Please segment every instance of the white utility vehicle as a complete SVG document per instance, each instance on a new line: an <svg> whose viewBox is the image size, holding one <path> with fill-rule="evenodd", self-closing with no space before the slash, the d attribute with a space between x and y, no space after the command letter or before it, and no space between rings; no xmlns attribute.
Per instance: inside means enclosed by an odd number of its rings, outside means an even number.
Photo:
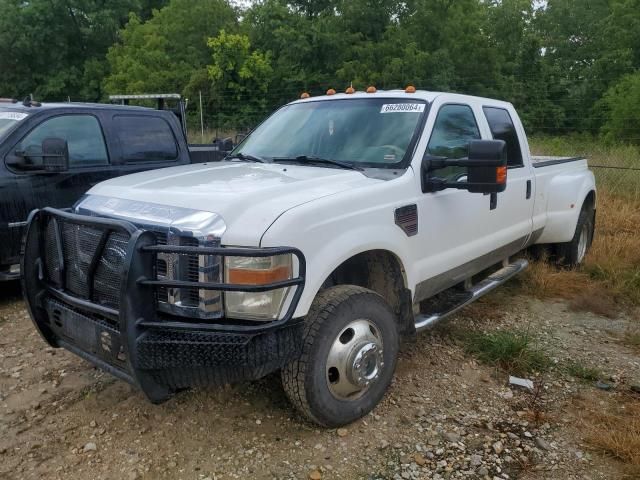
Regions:
<svg viewBox="0 0 640 480"><path fill-rule="evenodd" d="M161 402L183 387L255 379L280 369L287 396L304 415L323 426L336 426L349 423L368 413L382 398L392 379L401 339L409 339L524 270L528 262L512 257L532 245L548 245L553 257L567 266L581 263L593 239L596 204L594 178L583 158L532 158L522 124L511 103L454 94L404 90L335 94L295 101L276 111L222 162L168 168L112 179L96 185L70 212L46 208L32 213L25 241L23 265L25 294L35 325L50 345L67 349L139 387L152 402Z"/></svg>

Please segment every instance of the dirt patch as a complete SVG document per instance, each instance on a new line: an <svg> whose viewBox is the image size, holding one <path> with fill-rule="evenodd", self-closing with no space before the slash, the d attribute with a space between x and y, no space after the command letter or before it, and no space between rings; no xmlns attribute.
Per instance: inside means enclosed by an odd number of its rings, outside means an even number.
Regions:
<svg viewBox="0 0 640 480"><path fill-rule="evenodd" d="M158 406L150 405L138 391L67 352L47 348L31 324L16 290L0 301L0 478L101 479L157 479L308 478L313 471L325 478L490 478L515 479L620 478L625 472L622 463L587 441L587 434L576 428L576 396L588 392L611 395L566 373L561 367L569 359L600 368L616 391L640 380L640 359L637 351L622 344L617 336L629 331L630 319L623 317L612 319L590 313L574 312L564 302L548 302L498 294L467 310L453 320L419 337L417 344L405 346L391 390L379 407L364 419L341 431L319 429L301 419L287 402L275 375L254 383L223 388L187 391ZM528 330L556 366L542 378L540 397L533 404L531 393L507 387L505 373L466 354L452 332L461 329L472 331Z"/></svg>

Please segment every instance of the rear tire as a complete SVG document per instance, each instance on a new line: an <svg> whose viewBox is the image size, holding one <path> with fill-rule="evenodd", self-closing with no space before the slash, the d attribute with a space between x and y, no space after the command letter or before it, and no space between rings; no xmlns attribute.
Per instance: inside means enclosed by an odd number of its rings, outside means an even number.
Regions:
<svg viewBox="0 0 640 480"><path fill-rule="evenodd" d="M595 210L587 205L584 205L580 213L573 239L569 242L557 244L555 246L556 260L559 265L570 267L575 267L583 263L585 257L589 250L593 240L595 224Z"/></svg>
<svg viewBox="0 0 640 480"><path fill-rule="evenodd" d="M395 369L399 347L399 338L396 319L390 307L380 295L364 288L350 285L340 285L321 291L316 298L305 320L304 341L301 356L284 367L281 374L284 389L292 404L309 420L326 427L336 427L348 424L367 414L379 403L391 382Z"/></svg>

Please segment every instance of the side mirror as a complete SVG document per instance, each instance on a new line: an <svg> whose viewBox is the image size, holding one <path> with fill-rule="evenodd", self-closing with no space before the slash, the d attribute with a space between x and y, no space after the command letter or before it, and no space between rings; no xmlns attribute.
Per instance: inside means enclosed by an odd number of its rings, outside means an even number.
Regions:
<svg viewBox="0 0 640 480"><path fill-rule="evenodd" d="M225 138L220 141L220 147L221 151L228 152L232 151L234 147L234 143L232 138L228 137L230 138Z"/></svg>
<svg viewBox="0 0 640 480"><path fill-rule="evenodd" d="M48 172L61 172L69 170L69 154L67 141L59 138L45 138L42 143L42 147L43 169Z"/></svg>
<svg viewBox="0 0 640 480"><path fill-rule="evenodd" d="M470 142L469 146L468 165L468 191L474 193L497 193L506 190L507 170L506 143L501 140L481 140Z"/></svg>
<svg viewBox="0 0 640 480"><path fill-rule="evenodd" d="M467 158L451 159L440 157L424 157L422 167L422 192L431 192L440 191L448 188L465 189L473 193L481 193L485 194L502 192L506 189L507 171L506 142L500 140L476 140L469 142ZM454 166L467 168L467 181L451 182L431 176L431 172L437 169Z"/></svg>

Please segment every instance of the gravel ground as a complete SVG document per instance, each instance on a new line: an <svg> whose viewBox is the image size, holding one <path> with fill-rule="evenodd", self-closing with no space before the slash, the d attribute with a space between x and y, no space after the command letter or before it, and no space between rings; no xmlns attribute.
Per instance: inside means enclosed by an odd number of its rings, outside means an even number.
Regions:
<svg viewBox="0 0 640 480"><path fill-rule="evenodd" d="M571 378L559 367L569 360L579 360L605 370L613 387L640 382L640 357L617 341L633 319L623 318L613 320L591 314L569 312L562 302L543 302L522 297L492 297L432 331L419 336L418 343L404 347L391 391L369 416L341 430L321 430L303 420L289 405L275 375L254 383L215 389L188 391L157 407L148 403L139 392L67 352L48 348L32 327L16 286L4 284L0 304L0 478L97 479L199 479L265 478L298 479L360 478L375 479L580 479L621 478L621 465L596 453L582 443L578 415L571 401L577 395L614 395ZM535 394L508 386L505 373L478 363L455 342L453 330L528 328L558 366L540 382Z"/></svg>

